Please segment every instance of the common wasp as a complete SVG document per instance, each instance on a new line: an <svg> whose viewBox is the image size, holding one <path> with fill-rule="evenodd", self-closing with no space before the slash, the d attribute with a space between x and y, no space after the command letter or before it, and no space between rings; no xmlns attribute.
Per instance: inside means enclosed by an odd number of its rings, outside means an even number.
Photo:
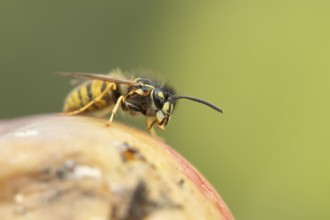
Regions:
<svg viewBox="0 0 330 220"><path fill-rule="evenodd" d="M147 123L149 131L152 132L153 126L157 123L159 128L164 129L168 123L175 107L176 102L180 99L186 99L204 104L221 113L224 111L215 105L209 102L195 97L176 95L173 89L155 80L152 80L148 78L140 78L130 79L124 76L120 70L118 69L111 71L108 75L89 73L77 73L67 72L57 73L66 77L85 79L86 81L82 83L73 89L66 98L63 111L65 115L74 115L111 108L111 114L110 119L105 123L108 127L113 120L114 116L119 108L132 114L132 115L141 114L147 117Z"/></svg>

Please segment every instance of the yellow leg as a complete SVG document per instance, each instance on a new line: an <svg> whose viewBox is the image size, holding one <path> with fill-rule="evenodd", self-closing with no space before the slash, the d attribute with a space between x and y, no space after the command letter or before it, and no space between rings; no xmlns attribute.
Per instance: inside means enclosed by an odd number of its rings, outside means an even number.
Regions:
<svg viewBox="0 0 330 220"><path fill-rule="evenodd" d="M125 96L123 100L123 102L127 101L125 100L136 94L138 94L142 96L146 96L150 94L150 92L146 93L145 92L144 94L142 89L136 89L131 91L126 95Z"/></svg>
<svg viewBox="0 0 330 220"><path fill-rule="evenodd" d="M109 120L105 123L106 126L110 126L111 122L112 123L114 115L115 115L118 109L120 104L125 102L126 99L134 95L135 94L137 94L145 96L149 94L149 93L144 94L142 90L140 89L135 89L137 90L133 90L126 95L124 96L120 96L117 101L112 111L112 113Z"/></svg>
<svg viewBox="0 0 330 220"><path fill-rule="evenodd" d="M108 84L105 90L98 96L93 100L91 101L87 104L81 108L77 110L70 112L66 112L62 114L68 116L79 114L83 112L93 105L95 103L103 98L110 90L112 87L115 90L116 89L116 85L114 84Z"/></svg>
<svg viewBox="0 0 330 220"><path fill-rule="evenodd" d="M155 119L151 118L147 118L147 124L149 132L154 136L158 136L157 135L154 128L153 129L153 125L158 121Z"/></svg>
<svg viewBox="0 0 330 220"><path fill-rule="evenodd" d="M120 96L117 101L112 111L112 113L109 120L105 123L106 126L110 126L111 122L112 123L114 115L115 115L119 107L119 106L121 103L124 97L125 96Z"/></svg>

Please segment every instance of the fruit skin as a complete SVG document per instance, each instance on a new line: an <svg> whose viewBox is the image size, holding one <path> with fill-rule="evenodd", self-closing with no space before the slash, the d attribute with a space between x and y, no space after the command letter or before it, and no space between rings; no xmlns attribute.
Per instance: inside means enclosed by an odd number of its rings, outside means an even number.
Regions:
<svg viewBox="0 0 330 220"><path fill-rule="evenodd" d="M159 139L139 130L115 122L110 128L104 127L104 120L88 117L63 117L55 115L43 115L7 121L0 123L0 215L10 219L19 219L23 216L27 219L76 219L96 217L103 219L222 219L230 220L234 219L227 206L215 190L197 170L185 159L172 148Z"/></svg>
<svg viewBox="0 0 330 220"><path fill-rule="evenodd" d="M193 166L183 157L179 154L175 150L168 146L165 146L169 149L167 149L179 163L182 170L196 185L205 197L212 203L216 206L222 215L223 219L228 220L233 220L234 218L228 207L224 201L214 188L197 169Z"/></svg>

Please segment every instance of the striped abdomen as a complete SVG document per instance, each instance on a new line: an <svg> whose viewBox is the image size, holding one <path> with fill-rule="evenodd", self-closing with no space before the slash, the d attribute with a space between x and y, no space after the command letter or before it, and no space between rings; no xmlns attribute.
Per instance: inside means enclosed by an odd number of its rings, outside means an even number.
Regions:
<svg viewBox="0 0 330 220"><path fill-rule="evenodd" d="M63 111L66 112L70 112L78 110L85 106L92 101L99 97L109 84L113 84L114 83L97 80L93 80L91 81L87 81L86 83L79 86L73 89L66 99ZM98 101L84 111L84 112L97 110L113 105L116 101L120 95L117 91L110 90L109 92Z"/></svg>

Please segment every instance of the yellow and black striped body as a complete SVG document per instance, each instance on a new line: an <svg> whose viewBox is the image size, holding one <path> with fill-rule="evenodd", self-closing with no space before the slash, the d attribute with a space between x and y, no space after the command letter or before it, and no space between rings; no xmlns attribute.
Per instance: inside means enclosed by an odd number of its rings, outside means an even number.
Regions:
<svg viewBox="0 0 330 220"><path fill-rule="evenodd" d="M60 73L62 76L84 79L88 81L73 89L66 99L63 111L64 111L64 115L75 115L88 112L92 112L103 113L107 112L111 114L110 118L106 124L108 127L111 123L118 109L131 113L132 115L141 114L147 117L147 122L149 130L151 130L154 124L158 124L158 128L164 128L167 124L174 109L177 99L188 99L208 106L219 112L223 112L220 108L204 100L189 96L177 96L172 88L161 84L157 81L146 78L141 78L131 79L124 77L119 69L115 69L107 75L88 73ZM112 111L108 111L111 107Z"/></svg>
<svg viewBox="0 0 330 220"><path fill-rule="evenodd" d="M113 82L107 82L99 80L89 80L73 89L67 97L65 101L64 107L63 111L66 113L75 111L80 109L99 97L109 85L114 84ZM123 92L127 91L127 85L118 85L120 86L111 85L117 87L115 90L113 89L110 90L96 102L83 112L90 112L99 110L114 105L122 93Z"/></svg>

